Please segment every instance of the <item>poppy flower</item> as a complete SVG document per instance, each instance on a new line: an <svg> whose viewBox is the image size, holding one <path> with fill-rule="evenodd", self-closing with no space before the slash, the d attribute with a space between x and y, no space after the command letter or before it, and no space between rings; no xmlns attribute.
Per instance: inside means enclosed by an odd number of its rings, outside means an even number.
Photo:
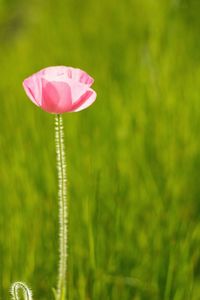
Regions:
<svg viewBox="0 0 200 300"><path fill-rule="evenodd" d="M34 104L40 107L45 111L56 114L61 114L67 112L76 112L84 109L91 105L95 101L96 97L96 93L91 87L94 81L94 79L85 72L80 69L70 67L62 66L51 66L43 69L27 78L23 82L23 86L25 91L27 95Z"/></svg>

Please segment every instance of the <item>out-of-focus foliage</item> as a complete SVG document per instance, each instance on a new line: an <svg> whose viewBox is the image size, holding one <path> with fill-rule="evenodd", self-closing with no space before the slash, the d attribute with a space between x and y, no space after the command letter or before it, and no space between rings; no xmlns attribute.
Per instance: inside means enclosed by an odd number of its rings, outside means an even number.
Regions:
<svg viewBox="0 0 200 300"><path fill-rule="evenodd" d="M0 207L0 299L7 299L10 284L16 280L26 281L32 288L34 299L53 299L51 288L56 286L58 253L57 229L57 185L54 140L54 116L41 111L28 100L22 88L22 79L45 66L54 65L69 65L82 68L95 77L95 88L98 94L97 102L89 109L80 113L64 115L68 168L70 213L69 232L69 300L150 300L196 300L200 298L200 131L200 2L196 0L132 0L122 1L106 0L28 1L0 0Z"/></svg>

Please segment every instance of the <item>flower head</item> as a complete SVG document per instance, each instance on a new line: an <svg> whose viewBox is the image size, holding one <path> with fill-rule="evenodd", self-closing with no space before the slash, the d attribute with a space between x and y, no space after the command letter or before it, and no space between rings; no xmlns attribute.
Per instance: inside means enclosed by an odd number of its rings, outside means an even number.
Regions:
<svg viewBox="0 0 200 300"><path fill-rule="evenodd" d="M27 78L23 82L23 86L27 95L33 103L40 107L44 110L50 113L54 113L58 114L66 112L74 112L82 110L88 107L95 101L96 97L96 92L90 88L94 80L94 79L85 72L79 69L74 68L70 67L60 66L54 66L43 69L38 72Z"/></svg>

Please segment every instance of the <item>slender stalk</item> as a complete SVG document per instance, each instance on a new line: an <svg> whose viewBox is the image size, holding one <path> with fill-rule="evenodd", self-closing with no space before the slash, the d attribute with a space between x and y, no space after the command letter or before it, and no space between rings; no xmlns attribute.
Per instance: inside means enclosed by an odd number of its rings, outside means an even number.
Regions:
<svg viewBox="0 0 200 300"><path fill-rule="evenodd" d="M15 300L20 300L19 291L20 289L23 293L23 296L25 300L32 300L32 293L30 289L29 289L25 283L21 282L15 282L11 287L11 291L12 299Z"/></svg>
<svg viewBox="0 0 200 300"><path fill-rule="evenodd" d="M58 188L59 210L59 256L60 254L59 262L59 270L57 288L57 300L64 300L66 293L66 287L67 265L67 248L68 234L67 221L68 217L67 210L67 204L66 173L65 151L64 144L64 137L63 126L62 115L55 115L55 137L56 149L57 159L58 181Z"/></svg>
<svg viewBox="0 0 200 300"><path fill-rule="evenodd" d="M56 296L56 300L65 300L66 292L67 263L67 253L68 231L67 223L68 218L67 195L67 190L66 185L67 181L66 174L65 149L64 144L64 137L62 115L61 114L55 116L55 139L57 160L58 180L58 188L59 210L59 256L60 254L59 263L59 270L57 287ZM11 294L13 300L20 300L19 291L22 290L24 300L32 300L32 293L25 283L21 282L15 282L11 287Z"/></svg>

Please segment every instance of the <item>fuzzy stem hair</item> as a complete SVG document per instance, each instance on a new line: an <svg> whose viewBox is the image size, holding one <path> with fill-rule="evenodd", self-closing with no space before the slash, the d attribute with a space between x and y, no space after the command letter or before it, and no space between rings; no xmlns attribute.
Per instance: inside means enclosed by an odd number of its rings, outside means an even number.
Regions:
<svg viewBox="0 0 200 300"><path fill-rule="evenodd" d="M63 124L62 115L59 114L55 116L55 138L56 150L57 160L58 182L58 189L59 211L59 256L60 254L59 263L59 268L57 288L57 300L64 300L66 293L66 287L67 265L67 253L68 231L68 215L67 210L68 212L67 199L67 190L66 185L67 181L66 174L66 167L65 154L64 139Z"/></svg>
<svg viewBox="0 0 200 300"><path fill-rule="evenodd" d="M12 284L11 289L11 295L13 300L20 300L19 291L20 289L23 292L23 296L24 300L32 300L32 293L30 289L29 289L25 283L21 282L16 282Z"/></svg>
<svg viewBox="0 0 200 300"><path fill-rule="evenodd" d="M67 258L67 253L68 231L68 217L67 194L67 190L66 186L67 182L66 173L65 150L64 143L64 137L63 126L62 115L59 114L55 116L55 136L56 152L57 160L58 182L58 189L59 211L59 269L57 287L56 293L55 291L56 300L65 300L66 296ZM13 300L20 300L20 296L19 294L20 290L22 291L24 300L32 300L32 293L25 283L21 282L14 282L11 287L11 294Z"/></svg>

